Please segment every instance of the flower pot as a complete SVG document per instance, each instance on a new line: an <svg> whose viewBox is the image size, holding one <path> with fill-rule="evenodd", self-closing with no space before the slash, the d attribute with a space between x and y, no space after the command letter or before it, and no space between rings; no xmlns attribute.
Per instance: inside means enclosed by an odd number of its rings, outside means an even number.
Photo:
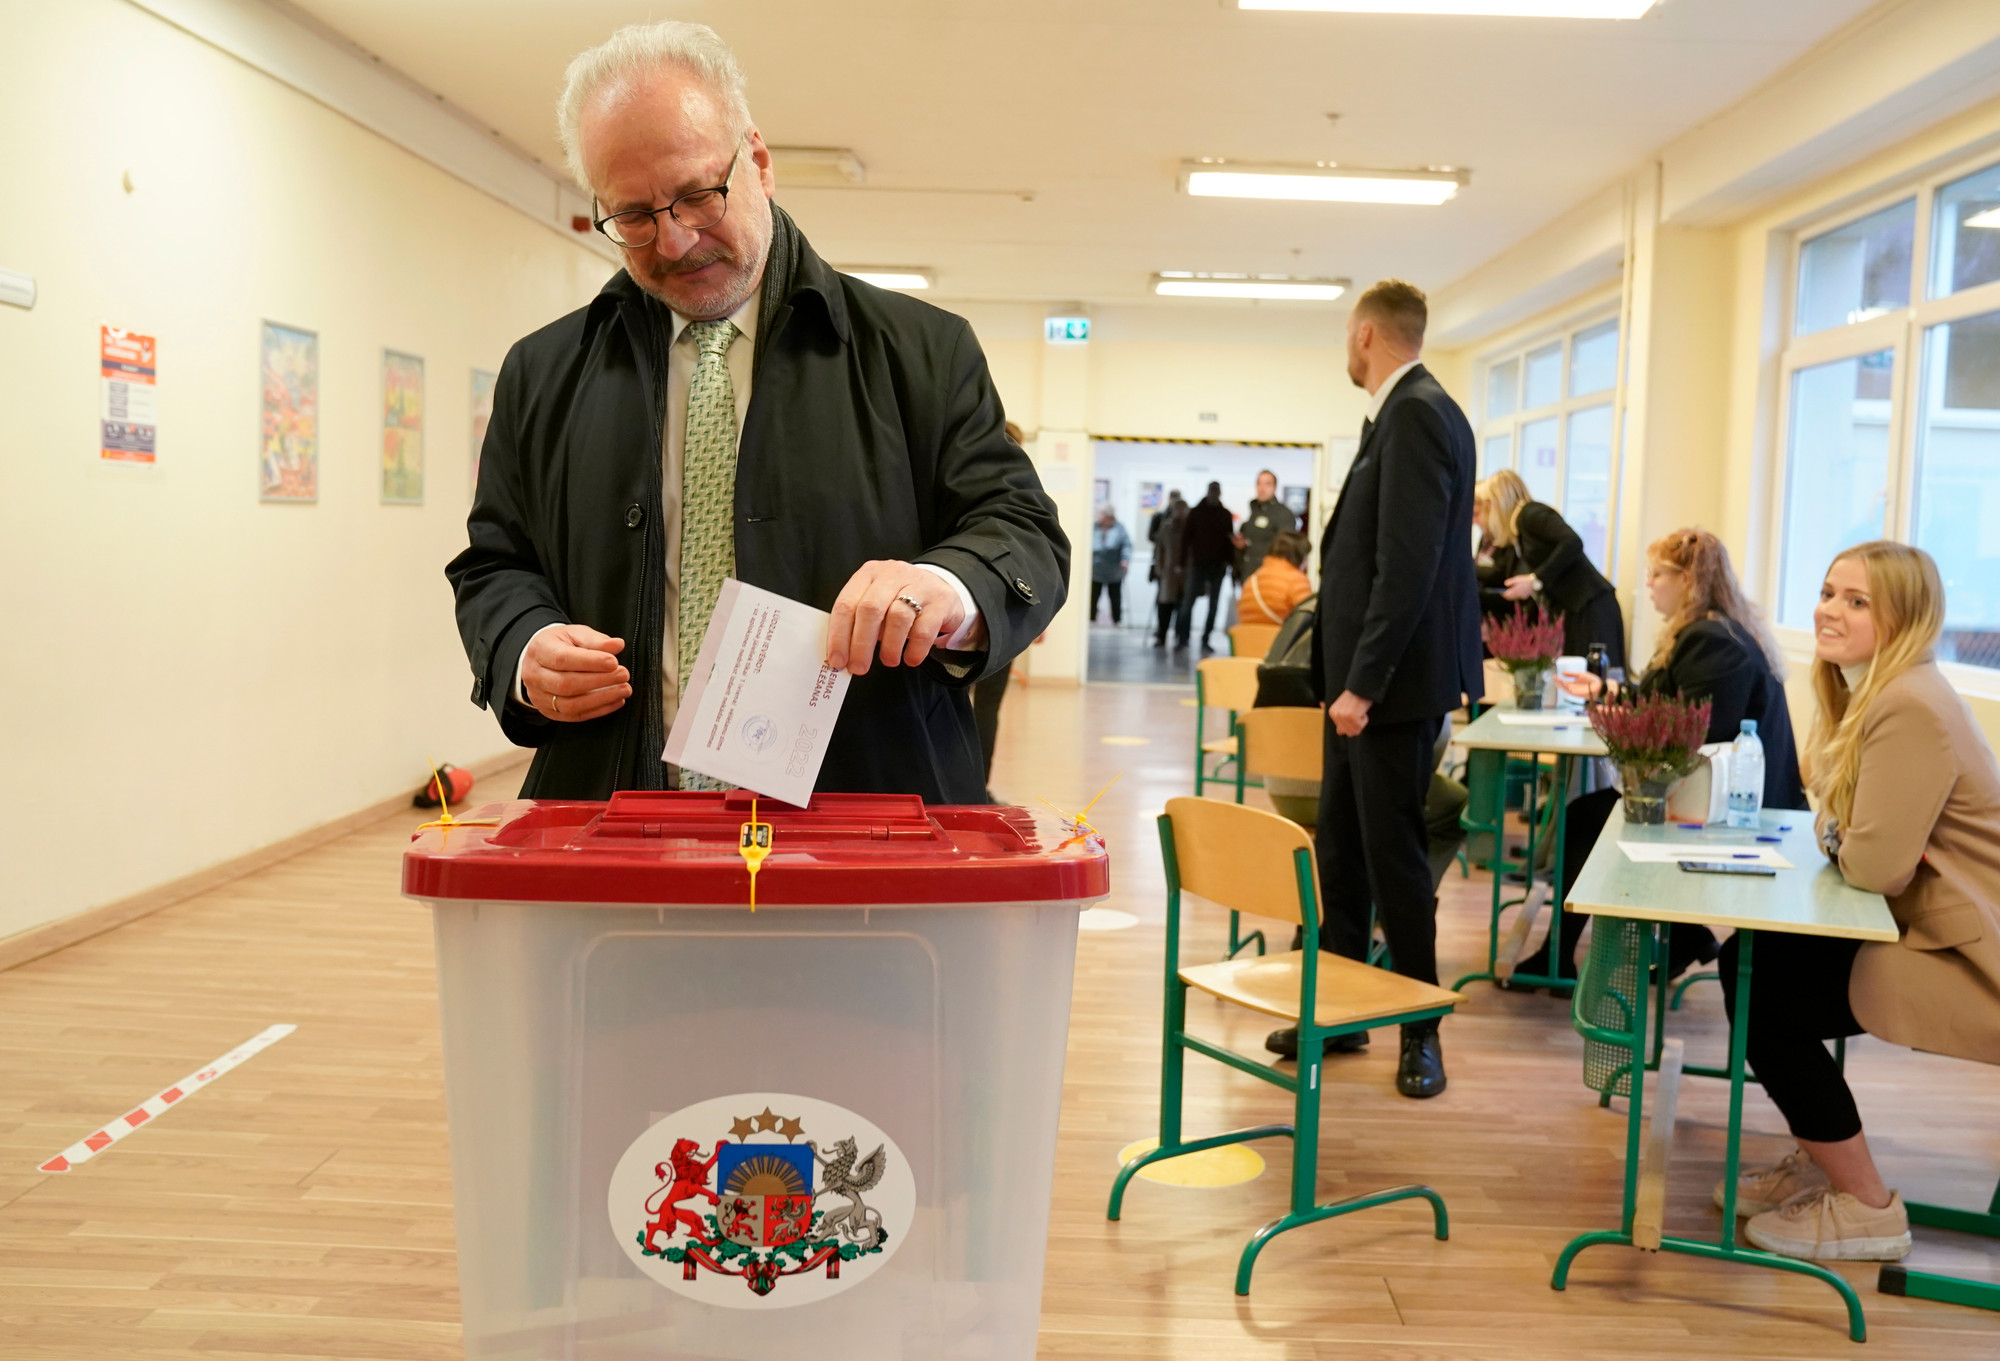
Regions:
<svg viewBox="0 0 2000 1361"><path fill-rule="evenodd" d="M1544 699L1553 669L1552 663L1546 663L1536 666L1526 666L1513 669L1511 673L1514 689L1514 707L1523 710L1541 710L1544 706Z"/></svg>
<svg viewBox="0 0 2000 1361"><path fill-rule="evenodd" d="M1623 779L1623 813L1627 824L1646 825L1663 825L1667 819L1668 794L1672 782L1664 779L1645 779L1628 776Z"/></svg>

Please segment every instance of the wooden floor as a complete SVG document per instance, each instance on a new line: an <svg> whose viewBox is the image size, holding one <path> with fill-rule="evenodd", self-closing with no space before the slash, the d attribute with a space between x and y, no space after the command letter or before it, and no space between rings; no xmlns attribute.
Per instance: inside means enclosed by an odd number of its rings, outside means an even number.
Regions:
<svg viewBox="0 0 2000 1361"><path fill-rule="evenodd" d="M1125 775L1098 810L1114 853L1115 906L1140 916L1138 927L1081 938L1040 1349L1043 1358L1309 1359L1767 1357L1982 1358L2000 1357L2000 1315L1876 1295L1873 1266L1848 1269L1869 1313L1871 1341L1849 1344L1833 1292L1790 1275L1600 1247L1582 1256L1565 1294L1547 1286L1554 1255L1575 1232L1616 1225L1625 1122L1580 1085L1579 1045L1560 1002L1479 987L1443 1033L1451 1088L1429 1103L1393 1094L1394 1033L1382 1032L1372 1053L1329 1063L1319 1183L1323 1196L1420 1179L1440 1189L1452 1209L1452 1241L1433 1242L1420 1207L1392 1206L1288 1234L1264 1253L1250 1302L1231 1294L1233 1263L1248 1233L1283 1210L1290 1148L1266 1144L1267 1171L1251 1184L1209 1191L1136 1183L1118 1225L1102 1218L1118 1148L1155 1132L1162 894L1152 815L1186 784L1193 712L1187 689L1097 687L1010 694L995 785L1009 799L1079 805L1117 772ZM0 977L0 1359L180 1357L452 1358L461 1354L428 914L397 897L397 858L416 817L400 817ZM1860 1041L1849 1063L1870 1136L1892 1183L1923 1199L1982 1206L2000 1172L2000 1072ZM34 1166L147 1096L279 1020L298 1031L77 1171L45 1177ZM1708 1236L1718 1225L1706 1197L1721 1163L1722 1084L1692 1078L1684 1090L1668 1227ZM1189 1084L1190 1132L1284 1117L1283 1092L1195 1059ZM1440 920L1447 980L1483 950L1486 882L1451 879ZM1920 1229L1917 1262L2000 1277L2000 1248ZM1693 1057L1720 1052L1721 1008L1713 986L1696 989L1678 1023ZM1211 1035L1254 1053L1268 1023L1197 996L1190 1014ZM1750 1152L1782 1150L1777 1114L1752 1091ZM1189 937L1206 951L1221 937L1219 916L1198 910Z"/></svg>

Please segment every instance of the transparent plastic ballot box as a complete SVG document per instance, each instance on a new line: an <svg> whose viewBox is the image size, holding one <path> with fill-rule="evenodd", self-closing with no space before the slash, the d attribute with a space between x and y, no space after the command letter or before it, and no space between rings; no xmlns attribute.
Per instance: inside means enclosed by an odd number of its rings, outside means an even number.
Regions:
<svg viewBox="0 0 2000 1361"><path fill-rule="evenodd" d="M953 1359L1034 1357L1079 912L1109 891L1108 855L1095 832L1011 806L926 807L916 796L820 794L799 810L730 792L618 792L608 803L519 801L479 807L456 824L419 831L404 861L403 891L434 910L466 1356L473 1358Z"/></svg>

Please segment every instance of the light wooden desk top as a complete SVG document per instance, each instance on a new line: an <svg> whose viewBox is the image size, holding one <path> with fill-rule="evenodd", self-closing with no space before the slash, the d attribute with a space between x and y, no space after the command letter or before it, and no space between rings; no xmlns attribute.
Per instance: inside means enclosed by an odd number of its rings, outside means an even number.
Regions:
<svg viewBox="0 0 2000 1361"><path fill-rule="evenodd" d="M1566 902L1567 907L1594 915L1891 942L1898 939L1898 928L1883 896L1850 887L1819 849L1810 812L1764 811L1762 834L1782 837L1776 849L1797 868L1778 870L1776 877L1715 875L1682 871L1676 862L1635 863L1619 847L1620 840L1685 845L1691 859L1726 859L1730 850L1756 848L1756 831L1722 828L1689 831L1676 826L1628 826L1615 808Z"/></svg>
<svg viewBox="0 0 2000 1361"><path fill-rule="evenodd" d="M1469 725L1453 734L1453 742L1471 749L1496 750L1519 753L1598 757L1606 755L1606 749L1585 716L1577 713L1571 723L1561 727L1507 723L1499 716L1508 709L1496 707L1490 709Z"/></svg>

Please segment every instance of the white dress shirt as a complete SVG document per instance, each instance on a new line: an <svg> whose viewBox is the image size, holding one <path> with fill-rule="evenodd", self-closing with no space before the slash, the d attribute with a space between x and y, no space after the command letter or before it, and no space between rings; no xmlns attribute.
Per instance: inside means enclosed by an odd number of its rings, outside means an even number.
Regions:
<svg viewBox="0 0 2000 1361"><path fill-rule="evenodd" d="M680 683L678 668L678 580L682 534L681 494L688 399L698 352L687 332L692 320L673 311L667 375L667 414L663 454L662 506L665 535L666 584L661 662L663 723L670 728L677 712ZM760 299L755 291L729 318L738 328L725 354L734 399L736 428L739 447L752 387L756 329L760 318ZM954 573L931 564L920 563L915 566L940 577L953 587L965 612L961 626L937 645L950 649L962 648L980 620L980 611L969 590ZM525 646L513 689L513 699L530 708L522 681Z"/></svg>
<svg viewBox="0 0 2000 1361"><path fill-rule="evenodd" d="M1389 396L1404 377L1422 361L1413 359L1395 370L1389 375L1370 397L1364 419L1370 422L1377 420Z"/></svg>

